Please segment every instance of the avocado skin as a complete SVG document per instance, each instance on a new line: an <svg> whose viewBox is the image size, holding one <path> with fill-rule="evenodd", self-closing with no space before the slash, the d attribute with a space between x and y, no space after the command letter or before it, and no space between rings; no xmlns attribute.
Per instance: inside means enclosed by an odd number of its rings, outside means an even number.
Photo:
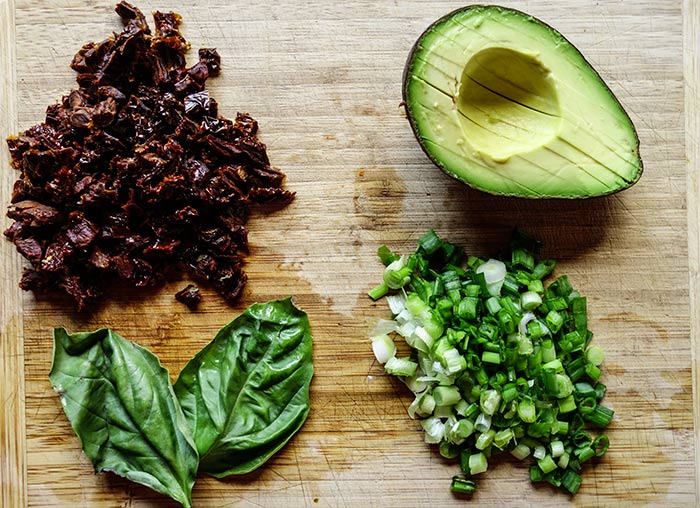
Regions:
<svg viewBox="0 0 700 508"><path fill-rule="evenodd" d="M639 153L640 141L637 131L628 113L597 71L577 48L562 34L547 23L531 15L517 9L496 5L474 4L453 10L431 23L415 41L410 51L403 71L402 82L402 105L405 110L408 121L420 147L434 165L447 175L475 190L496 196L512 197L526 199L548 199L579 200L615 194L632 186L638 182L644 171L644 165ZM442 161L435 157L425 145L421 137L415 116L411 108L411 104L408 95L408 89L417 53L424 38L437 27L459 14L471 10L494 11L502 13L511 13L539 24L563 40L574 49L598 79L610 97L618 106L621 112L627 119L636 144L636 156L638 163L638 168L635 178L628 181L626 185L611 189L605 192L588 195L549 195L545 194L524 196L516 192L502 192L483 188L473 184L454 172L449 170Z"/></svg>

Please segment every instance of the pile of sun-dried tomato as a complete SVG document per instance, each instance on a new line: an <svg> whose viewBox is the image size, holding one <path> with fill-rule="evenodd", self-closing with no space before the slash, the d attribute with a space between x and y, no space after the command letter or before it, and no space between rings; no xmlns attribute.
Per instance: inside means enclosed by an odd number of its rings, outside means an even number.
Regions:
<svg viewBox="0 0 700 508"><path fill-rule="evenodd" d="M263 202L289 202L294 194L282 188L284 174L270 166L264 145L256 138L257 122L248 115L239 113L234 122L218 116L216 102L205 89L206 78L219 74L220 58L215 49L199 49L199 61L187 69L184 55L189 46L178 30L180 16L156 11L154 35L140 10L122 1L115 8L125 24L123 32L98 43L88 43L74 56L71 66L77 73L78 89L47 109L45 121L8 140L13 167L21 171L7 215L15 221L4 233L33 266L24 272L19 287L37 292L59 288L73 297L81 309L104 293L117 278L139 287L157 285L174 266L186 269L195 279L208 281L229 301L237 299L246 280L242 267L247 248L247 231L245 224L252 204ZM176 296L187 305L195 305L199 299L197 288L187 287Z"/></svg>

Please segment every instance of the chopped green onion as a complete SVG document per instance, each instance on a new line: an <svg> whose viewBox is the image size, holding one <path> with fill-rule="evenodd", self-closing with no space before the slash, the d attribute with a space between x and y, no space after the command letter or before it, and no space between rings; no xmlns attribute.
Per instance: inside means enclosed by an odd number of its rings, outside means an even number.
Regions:
<svg viewBox="0 0 700 508"><path fill-rule="evenodd" d="M527 285L528 290L536 293L540 294L544 292L544 287L542 281L538 279L533 279L535 280L530 280Z"/></svg>
<svg viewBox="0 0 700 508"><path fill-rule="evenodd" d="M520 288L518 282L511 275L510 277L508 273L502 283L502 289L507 293L513 296L518 296Z"/></svg>
<svg viewBox="0 0 700 508"><path fill-rule="evenodd" d="M527 432L529 436L536 438L545 438L551 434L551 429L552 425L548 422L534 422L528 426Z"/></svg>
<svg viewBox="0 0 700 508"><path fill-rule="evenodd" d="M452 492L457 493L470 494L476 491L477 487L474 481L454 476L452 479L451 487L450 488Z"/></svg>
<svg viewBox="0 0 700 508"><path fill-rule="evenodd" d="M376 300L386 295L389 291L389 287L384 281L373 288L368 292L368 295L371 299Z"/></svg>
<svg viewBox="0 0 700 508"><path fill-rule="evenodd" d="M549 473L557 468L557 466L553 459L551 455L547 455L542 459L538 461L538 465L545 474Z"/></svg>
<svg viewBox="0 0 700 508"><path fill-rule="evenodd" d="M558 467L562 469L566 469L568 466L570 458L570 454L566 451L559 457L559 461L557 463Z"/></svg>
<svg viewBox="0 0 700 508"><path fill-rule="evenodd" d="M591 445L593 441L591 435L584 431L577 431L571 438L573 445L577 448L582 448L587 447Z"/></svg>
<svg viewBox="0 0 700 508"><path fill-rule="evenodd" d="M510 453L518 460L523 460L530 455L531 450L528 446L520 442L516 447L512 449Z"/></svg>
<svg viewBox="0 0 700 508"><path fill-rule="evenodd" d="M533 278L541 280L552 272L556 266L556 262L550 259L540 261L536 264L531 274Z"/></svg>
<svg viewBox="0 0 700 508"><path fill-rule="evenodd" d="M536 466L531 466L529 470L531 482L536 483L542 481L544 478L544 474L541 469L537 466L535 465Z"/></svg>
<svg viewBox="0 0 700 508"><path fill-rule="evenodd" d="M482 362L486 363L495 364L500 364L501 362L499 353L490 351L484 351L482 355Z"/></svg>
<svg viewBox="0 0 700 508"><path fill-rule="evenodd" d="M484 279L487 286L487 292L492 296L497 296L499 295L507 273L505 265L501 260L490 259L478 267L474 273L483 274Z"/></svg>
<svg viewBox="0 0 700 508"><path fill-rule="evenodd" d="M455 413L461 416L466 418L466 414L468 409L469 409L469 403L464 399L460 399L456 405L455 404L454 409Z"/></svg>
<svg viewBox="0 0 700 508"><path fill-rule="evenodd" d="M406 309L409 311L412 316L420 316L431 310L428 304L415 294L409 294L406 299L404 304Z"/></svg>
<svg viewBox="0 0 700 508"><path fill-rule="evenodd" d="M533 455L535 459L539 460L543 459L546 455L546 450L544 446L540 445L539 445L535 447L535 449Z"/></svg>
<svg viewBox="0 0 700 508"><path fill-rule="evenodd" d="M609 439L607 435L601 433L593 442L592 447L595 451L597 457L602 457L607 451L609 447Z"/></svg>
<svg viewBox="0 0 700 508"><path fill-rule="evenodd" d="M518 345L518 354L525 356L530 356L534 351L534 346L532 340L522 334L519 334L514 338Z"/></svg>
<svg viewBox="0 0 700 508"><path fill-rule="evenodd" d="M582 415L588 414L592 412L595 408L597 406L597 402L594 396L587 396L589 397L582 398L578 404L579 410Z"/></svg>
<svg viewBox="0 0 700 508"><path fill-rule="evenodd" d="M456 444L460 444L474 432L474 425L471 420L464 418L466 419L461 419L455 422L449 431L451 440Z"/></svg>
<svg viewBox="0 0 700 508"><path fill-rule="evenodd" d="M485 472L488 468L488 462L484 452L479 453L473 454L469 457L468 463L469 469L470 474L474 475L479 474Z"/></svg>
<svg viewBox="0 0 700 508"><path fill-rule="evenodd" d="M456 386L439 386L434 388L432 394L435 401L436 405L441 406L455 405L461 398L461 394Z"/></svg>
<svg viewBox="0 0 700 508"><path fill-rule="evenodd" d="M517 411L519 416L522 421L527 423L531 423L535 422L536 418L536 407L533 401L529 399L522 399L518 405Z"/></svg>
<svg viewBox="0 0 700 508"><path fill-rule="evenodd" d="M586 447L584 448L580 448L574 451L574 453L578 458L579 462L583 463L592 458L597 454L594 449L590 447Z"/></svg>
<svg viewBox="0 0 700 508"><path fill-rule="evenodd" d="M462 472L466 475L470 475L469 466L469 459L472 453L471 447L463 447L460 453L460 468Z"/></svg>
<svg viewBox="0 0 700 508"><path fill-rule="evenodd" d="M559 399L563 398L568 397L572 394L573 390L573 384L569 377L564 374L556 374L556 378L557 390L555 396Z"/></svg>
<svg viewBox="0 0 700 508"><path fill-rule="evenodd" d="M435 400L432 394L426 392L421 395L418 404L418 408L420 413L425 416L433 414L437 405Z"/></svg>
<svg viewBox="0 0 700 508"><path fill-rule="evenodd" d="M595 386L594 388L596 393L596 399L599 401L604 397L606 392L607 388L603 383L598 382Z"/></svg>
<svg viewBox="0 0 700 508"><path fill-rule="evenodd" d="M439 452L442 457L449 459L453 459L459 456L460 451L458 447L453 443L447 440L442 440L439 444Z"/></svg>
<svg viewBox="0 0 700 508"><path fill-rule="evenodd" d="M469 284L464 288L464 292L467 297L478 297L481 293L481 286L477 284Z"/></svg>
<svg viewBox="0 0 700 508"><path fill-rule="evenodd" d="M490 429L492 421L490 415L484 413L480 413L477 417L475 423L475 428L477 431L482 433L487 431Z"/></svg>
<svg viewBox="0 0 700 508"><path fill-rule="evenodd" d="M517 387L516 387L515 383L511 383L506 385L501 393L502 400L506 403L513 401L517 397L518 393Z"/></svg>
<svg viewBox="0 0 700 508"><path fill-rule="evenodd" d="M521 308L527 311L531 311L539 307L542 303L542 299L539 294L533 291L528 291L521 294L520 297L520 302Z"/></svg>
<svg viewBox="0 0 700 508"><path fill-rule="evenodd" d="M475 402L472 402L467 408L464 413L464 417L466 418L473 419L479 414L480 410L479 404Z"/></svg>
<svg viewBox="0 0 700 508"><path fill-rule="evenodd" d="M587 305L585 297L577 297L572 300L571 305L574 318L575 326L576 330L580 333L585 333L587 329Z"/></svg>
<svg viewBox="0 0 700 508"><path fill-rule="evenodd" d="M377 254L381 261L384 266L387 266L401 257L397 254L395 254L385 245L383 245L378 248Z"/></svg>
<svg viewBox="0 0 700 508"><path fill-rule="evenodd" d="M502 450L506 447L514 437L514 432L510 427L495 433L493 441L493 444L497 447Z"/></svg>
<svg viewBox="0 0 700 508"><path fill-rule="evenodd" d="M512 250L511 259L512 264L517 266L518 265L528 270L534 270L535 262L533 254L526 250L522 248L516 248Z"/></svg>
<svg viewBox="0 0 700 508"><path fill-rule="evenodd" d="M601 375L601 371L599 367L598 367L592 363L587 363L584 369L587 376L593 381L597 381Z"/></svg>
<svg viewBox="0 0 700 508"><path fill-rule="evenodd" d="M421 425L424 431L424 438L426 443L437 444L442 440L445 434L445 425L440 418L435 417L431 417L421 421Z"/></svg>
<svg viewBox="0 0 700 508"><path fill-rule="evenodd" d="M439 237L434 230L430 230L420 238L419 237L418 244L429 257L442 247L443 243Z"/></svg>
<svg viewBox="0 0 700 508"><path fill-rule="evenodd" d="M553 341L549 339L541 341L540 347L542 354L542 360L545 362L550 362L557 359L556 350Z"/></svg>
<svg viewBox="0 0 700 508"><path fill-rule="evenodd" d="M553 333L557 333L563 325L564 319L560 313L556 310L550 310L545 318L545 321L548 327Z"/></svg>
<svg viewBox="0 0 700 508"><path fill-rule="evenodd" d="M384 274L384 283L389 287L387 288L396 289L401 288L410 282L412 272L410 268L406 266L402 258L391 263L390 265L386 267Z"/></svg>
<svg viewBox="0 0 700 508"><path fill-rule="evenodd" d="M428 384L425 380L421 379L417 376L418 372L412 376L404 378L403 380L407 387L415 394L419 394L423 392L428 388Z"/></svg>
<svg viewBox="0 0 700 508"><path fill-rule="evenodd" d="M543 365L543 369L549 369L553 370L558 373L564 372L563 371L563 366L561 361L559 358L555 358L555 359L547 362Z"/></svg>
<svg viewBox="0 0 700 508"><path fill-rule="evenodd" d="M407 358L401 358L391 357L385 364L385 368L386 372L393 375L410 377L414 375L417 369L418 365L414 362Z"/></svg>
<svg viewBox="0 0 700 508"><path fill-rule="evenodd" d="M495 390L486 390L481 393L480 400L480 406L483 413L487 415L491 416L495 413L498 408L500 404L502 399L500 394Z"/></svg>
<svg viewBox="0 0 700 508"><path fill-rule="evenodd" d="M611 421L614 414L614 411L600 404L597 404L592 412L583 415L583 418L595 426L600 428L604 428L608 426Z"/></svg>
<svg viewBox="0 0 700 508"><path fill-rule="evenodd" d="M384 245L377 251L384 268L383 281L367 293L373 300L386 296L393 319L379 322L370 336L375 356L388 373L398 376L415 395L408 409L409 417L420 419L426 443L436 444L440 454L447 459L459 457L464 477L454 477L451 488L455 492L472 493L477 487L471 476L488 470L488 457L507 452L522 461L531 455L536 462L530 469L531 481L545 481L574 494L581 484L582 463L606 453L610 439L602 433L597 437L585 431L589 427L606 428L615 413L600 404L607 388L600 382L603 351L591 343L594 334L588 329L587 303L564 274L548 285L545 279L555 268L554 260L536 260L538 243L520 232L515 234L509 255L502 259L465 256L463 249L441 239L433 229L420 238L415 253L400 257ZM412 349L410 357L396 358L398 336Z"/></svg>
<svg viewBox="0 0 700 508"><path fill-rule="evenodd" d="M600 366L602 364L604 355L602 349L597 346L590 346L586 351L586 358L588 362L596 366Z"/></svg>
<svg viewBox="0 0 700 508"><path fill-rule="evenodd" d="M378 362L384 364L396 354L396 347L394 341L386 333L372 338L372 345L373 351Z"/></svg>
<svg viewBox="0 0 700 508"><path fill-rule="evenodd" d="M550 443L551 453L552 457L556 458L562 456L565 452L564 444L562 441L558 440L557 441L553 441Z"/></svg>
<svg viewBox="0 0 700 508"><path fill-rule="evenodd" d="M488 298L485 303L487 311L492 315L497 314L502 308L501 304L496 296L491 296L493 297Z"/></svg>
<svg viewBox="0 0 700 508"><path fill-rule="evenodd" d="M585 398L596 395L596 392L594 388L590 383L584 382L579 382L574 385L576 394L581 398Z"/></svg>
<svg viewBox="0 0 700 508"><path fill-rule="evenodd" d="M547 333L546 329L538 320L532 320L527 325L527 334L533 339L537 339L541 337Z"/></svg>
<svg viewBox="0 0 700 508"><path fill-rule="evenodd" d="M568 413L576 410L576 404L573 395L568 395L570 396L557 400L560 413Z"/></svg>
<svg viewBox="0 0 700 508"><path fill-rule="evenodd" d="M574 289L566 275L562 275L551 285L552 289L560 296L567 298L571 294Z"/></svg>
<svg viewBox="0 0 700 508"><path fill-rule="evenodd" d="M453 309L454 315L460 318L467 319L475 319L477 315L477 306L479 302L479 299L475 297L465 297L456 304Z"/></svg>
<svg viewBox="0 0 700 508"><path fill-rule="evenodd" d="M558 392L557 374L555 369L549 368L542 368L542 383L546 393L551 396L555 396Z"/></svg>
<svg viewBox="0 0 700 508"><path fill-rule="evenodd" d="M386 298L387 303L393 315L398 316L405 308L406 298L402 293L395 294L389 295Z"/></svg>
<svg viewBox="0 0 700 508"><path fill-rule="evenodd" d="M567 469L562 477L561 482L562 487L564 488L572 494L575 494L578 490L582 482L582 478L574 470Z"/></svg>
<svg viewBox="0 0 700 508"><path fill-rule="evenodd" d="M442 360L445 371L449 374L454 374L460 372L466 368L466 360L459 353L456 348L451 348L444 352Z"/></svg>
<svg viewBox="0 0 700 508"><path fill-rule="evenodd" d="M495 435L495 431L492 429L490 429L485 432L479 435L476 440L475 447L479 450L483 450L489 447L493 443Z"/></svg>
<svg viewBox="0 0 700 508"><path fill-rule="evenodd" d="M567 421L557 421L553 423L552 428L552 434L555 435L559 434L563 435L567 435L569 432L569 422Z"/></svg>
<svg viewBox="0 0 700 508"><path fill-rule="evenodd" d="M436 406L433 412L433 416L445 419L450 417L454 415L453 407L450 405L436 405Z"/></svg>

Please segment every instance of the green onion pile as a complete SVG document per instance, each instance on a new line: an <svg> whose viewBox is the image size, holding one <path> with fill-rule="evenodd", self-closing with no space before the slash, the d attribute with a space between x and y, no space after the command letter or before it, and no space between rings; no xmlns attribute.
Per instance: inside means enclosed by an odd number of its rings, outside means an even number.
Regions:
<svg viewBox="0 0 700 508"><path fill-rule="evenodd" d="M505 451L521 461L531 456L530 479L534 482L545 481L574 495L580 487L583 463L605 454L610 443L606 434L594 435L590 429L607 427L615 413L601 403L607 387L599 381L603 356L600 347L590 345L593 334L588 330L586 301L563 274L546 287L543 281L555 268L554 260L537 260L540 243L521 232L514 233L509 251L496 260L467 256L462 249L439 238L433 230L420 238L416 252L403 257L382 246L377 253L385 266L383 282L368 292L372 300L386 297L394 319L379 320L371 338L375 356L388 373L399 377L416 396L408 409L411 418L420 418L426 443L437 444L442 457L459 458L463 475L452 478L451 491L470 494L477 489L473 476L487 471L489 458ZM411 357L399 357L392 336L401 336L412 350Z"/></svg>

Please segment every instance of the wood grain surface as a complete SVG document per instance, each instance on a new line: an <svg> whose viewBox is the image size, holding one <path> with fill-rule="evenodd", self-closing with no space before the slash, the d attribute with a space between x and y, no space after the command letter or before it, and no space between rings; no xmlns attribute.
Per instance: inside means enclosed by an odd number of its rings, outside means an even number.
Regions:
<svg viewBox="0 0 700 508"><path fill-rule="evenodd" d="M254 213L250 223L249 283L239 304L230 307L206 287L200 310L191 313L171 297L183 280L144 294L116 289L110 300L91 313L79 314L62 298L37 298L16 288L23 262L8 241L0 240L0 363L0 507L148 507L173 505L168 499L113 475L94 475L49 383L52 327L63 325L74 331L108 326L156 353L175 377L189 357L251 303L291 295L312 321L316 374L312 386L312 412L301 432L265 466L250 475L223 481L202 477L194 488L195 507L239 507L580 506L699 506L697 437L700 412L692 387L698 387L700 218L698 60L700 10L696 1L646 0L529 0L500 2L540 17L561 31L591 61L631 115L640 135L645 174L635 187L610 197L581 201L527 201L483 195L447 178L428 162L415 141L400 106L402 68L411 45L429 22L463 4L452 1L356 1L160 2L151 0L138 4L144 11L172 9L184 16L183 33L194 47L218 47L224 71L207 84L226 117L245 110L257 118L273 164L288 174L287 188L297 192L297 200L282 210ZM529 230L545 242L545 254L559 259L558 273L565 273L588 299L590 326L606 355L603 377L616 418L609 430L611 450L597 466L586 468L582 489L574 498L529 483L526 466L507 460L496 463L479 481L479 490L470 501L451 496L448 483L459 468L423 443L419 425L405 415L410 394L375 362L366 336L374 322L389 310L364 296L382 274L374 253L382 242L401 252L411 252L418 237L431 228L475 254L487 254L501 246L515 225ZM121 27L111 2L92 0L0 0L0 138L42 121L45 107L67 93L75 84L69 61L84 41L99 40ZM3 145L0 194L6 206L15 176Z"/></svg>

